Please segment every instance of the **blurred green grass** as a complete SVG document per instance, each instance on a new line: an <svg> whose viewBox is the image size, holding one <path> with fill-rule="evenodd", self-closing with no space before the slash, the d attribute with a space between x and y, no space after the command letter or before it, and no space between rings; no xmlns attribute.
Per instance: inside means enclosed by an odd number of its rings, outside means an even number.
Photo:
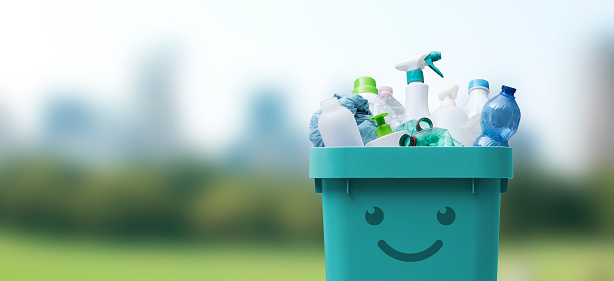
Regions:
<svg viewBox="0 0 614 281"><path fill-rule="evenodd" d="M289 280L325 280L323 247L315 245L243 244L165 244L155 243L127 244L111 241L62 239L1 231L0 236L0 266L0 280L153 280ZM614 244L579 238L554 239L543 237L532 241L503 244L500 250L500 280L558 280L614 280Z"/></svg>
<svg viewBox="0 0 614 281"><path fill-rule="evenodd" d="M3 252L0 256L0 280L24 281L37 280L141 280L145 281L168 280L315 280L325 280L323 246L300 246L282 247L278 245L267 246L250 244L216 245L162 244L145 243L140 245L111 242L55 240L51 238L34 237L2 232L0 236L0 248Z"/></svg>
<svg viewBox="0 0 614 281"><path fill-rule="evenodd" d="M60 160L27 159L22 161L12 161L10 166L0 169L0 280L268 280L325 280L324 258L322 242L322 212L320 195L314 194L313 182L304 175L250 174L187 159L152 164L132 163L109 168L83 166ZM582 280L595 281L614 280L614 223L611 203L614 198L614 178L608 168L572 182L557 174L549 174L527 165L521 165L515 170L518 175L510 184L510 192L502 196L501 224L500 281Z"/></svg>

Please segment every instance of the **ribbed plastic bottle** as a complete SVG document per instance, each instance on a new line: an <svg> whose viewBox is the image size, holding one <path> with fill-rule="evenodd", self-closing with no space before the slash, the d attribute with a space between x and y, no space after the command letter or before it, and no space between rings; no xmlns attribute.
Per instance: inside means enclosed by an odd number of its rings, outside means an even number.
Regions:
<svg viewBox="0 0 614 281"><path fill-rule="evenodd" d="M334 97L321 102L322 113L319 118L318 127L325 147L336 147L359 146L364 146L360 133L353 114L346 108L339 105L338 99Z"/></svg>
<svg viewBox="0 0 614 281"><path fill-rule="evenodd" d="M393 97L393 89L387 86L383 86L378 89L379 93L376 98L374 103L374 107L371 109L374 116L384 113L389 113L385 118L386 123L390 125L393 129L402 124L405 117L405 109L401 103Z"/></svg>
<svg viewBox="0 0 614 281"><path fill-rule="evenodd" d="M507 147L509 138L515 134L518 128L521 117L521 113L514 96L516 89L504 85L500 94L488 101L484 107L481 116L481 125L483 132L474 142L474 146L502 146Z"/></svg>
<svg viewBox="0 0 614 281"><path fill-rule="evenodd" d="M439 98L441 101L440 107L431 113L431 119L435 127L447 129L454 139L462 143L463 139L461 134L460 129L468 120L466 113L461 108L457 106L455 101L459 87L456 84L449 89L439 94Z"/></svg>

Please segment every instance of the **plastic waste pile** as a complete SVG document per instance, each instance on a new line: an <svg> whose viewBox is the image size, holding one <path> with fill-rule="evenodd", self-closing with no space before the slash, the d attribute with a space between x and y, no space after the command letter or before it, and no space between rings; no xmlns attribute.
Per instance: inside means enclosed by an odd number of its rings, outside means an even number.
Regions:
<svg viewBox="0 0 614 281"><path fill-rule="evenodd" d="M490 86L487 80L481 79L471 80L468 85L469 102L462 108L457 105L456 100L459 87L455 85L439 94L440 106L431 113L428 106L428 96L429 86L424 81L423 69L427 66L442 78L444 74L433 64L442 58L441 53L434 51L420 53L409 57L398 63L395 68L406 73L405 106L393 97L393 87L383 86L377 89L375 79L365 76L357 78L354 82L354 88L351 94L341 96L336 94L331 98L321 102L321 109L313 114L310 124L310 139L316 147L333 147L356 146L381 147L444 146L509 146L508 141L517 131L521 116L519 107L515 100L516 89L503 85L501 93L489 100Z"/></svg>

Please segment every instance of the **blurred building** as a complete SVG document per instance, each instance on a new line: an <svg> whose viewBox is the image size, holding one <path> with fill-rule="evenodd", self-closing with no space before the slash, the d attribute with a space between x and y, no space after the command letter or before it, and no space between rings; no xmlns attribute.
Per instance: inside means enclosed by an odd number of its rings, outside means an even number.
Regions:
<svg viewBox="0 0 614 281"><path fill-rule="evenodd" d="M588 64L583 67L591 71L583 72L589 74L584 79L585 85L587 90L583 93L586 107L584 111L586 116L583 119L586 126L585 131L590 133L581 135L584 139L580 140L576 138L576 143L581 145L580 149L584 151L586 160L590 166L594 166L614 163L614 150L611 145L614 141L614 131L612 128L612 122L614 122L614 110L612 110L614 103L614 34L607 34L610 36L600 36L590 52L588 52L589 55Z"/></svg>
<svg viewBox="0 0 614 281"><path fill-rule="evenodd" d="M47 149L65 156L81 158L85 159L102 155L106 153L108 141L103 130L100 118L95 112L94 108L85 101L77 98L72 95L66 95L61 93L54 95L56 97L45 105L43 116L43 133L42 146Z"/></svg>
<svg viewBox="0 0 614 281"><path fill-rule="evenodd" d="M129 133L129 144L131 151L142 156L162 156L171 154L178 150L177 125L174 117L173 104L173 99L176 89L175 81L178 63L176 52L174 48L161 48L147 54L137 68L136 90L134 94L135 100L130 112L135 118Z"/></svg>
<svg viewBox="0 0 614 281"><path fill-rule="evenodd" d="M290 171L303 169L308 161L308 150L305 144L306 135L302 135L300 131L293 127L288 119L292 114L288 110L289 104L283 91L277 87L266 86L260 88L252 94L250 102L246 103L249 107L246 111L248 115L247 122L242 127L238 126L237 134L229 148L225 158L232 167L243 170L264 171Z"/></svg>
<svg viewBox="0 0 614 281"><path fill-rule="evenodd" d="M121 108L102 108L91 102L69 93L52 93L53 99L45 105L43 117L43 132L42 145L45 149L66 157L95 161L104 160L122 160L147 157L169 156L176 152L179 145L176 136L176 126L172 114L173 79L175 71L175 58L172 52L162 51L146 57L137 69L137 77L133 104L127 105Z"/></svg>

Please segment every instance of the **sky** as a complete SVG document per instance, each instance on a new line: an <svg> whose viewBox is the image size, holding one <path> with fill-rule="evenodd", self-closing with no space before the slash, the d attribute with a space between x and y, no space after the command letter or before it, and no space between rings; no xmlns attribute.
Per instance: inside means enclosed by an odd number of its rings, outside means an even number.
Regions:
<svg viewBox="0 0 614 281"><path fill-rule="evenodd" d="M562 134L582 125L578 115L587 98L584 85L595 72L585 66L586 58L600 56L590 52L592 46L605 37L614 37L614 5L605 1L244 1L61 1L2 1L0 12L0 109L11 123L16 135L24 139L33 139L40 130L42 109L55 92L65 89L111 111L129 112L133 103L138 69L148 55L164 48L176 54L177 71L173 105L179 121L181 137L187 146L206 151L215 151L229 143L249 118L250 96L259 88L270 85L280 88L289 102L288 121L307 137L309 120L321 101L336 93L349 93L357 76L372 76L379 86L392 86L397 99L404 103L405 75L393 66L407 56L426 51L441 51L442 59L435 64L444 74L444 79L425 69L425 81L430 87L429 105L432 112L439 105L438 94L453 85L460 85L458 105L462 107L468 101L467 82L482 77L491 83L491 98L503 84L517 88L517 101L523 113L517 139L534 146L537 159L551 165L572 168L585 162L582 149L570 149L570 143L561 139Z"/></svg>

